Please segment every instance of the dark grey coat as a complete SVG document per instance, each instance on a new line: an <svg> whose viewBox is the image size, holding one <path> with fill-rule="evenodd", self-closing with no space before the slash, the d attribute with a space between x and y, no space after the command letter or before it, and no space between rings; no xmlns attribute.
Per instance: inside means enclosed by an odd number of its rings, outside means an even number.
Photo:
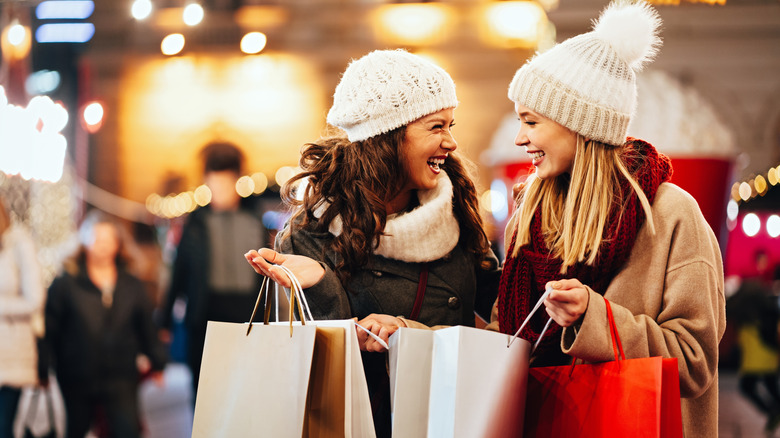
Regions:
<svg viewBox="0 0 780 438"><path fill-rule="evenodd" d="M283 253L303 255L321 262L327 272L320 282L304 291L315 319L344 319L354 317L361 319L372 313L409 317L415 301L420 274L421 264L404 262L375 255L369 265L353 276L347 292L332 268L336 265L335 254L323 254L323 247L334 237L329 233L320 233L297 229L287 239L280 233L276 243L277 250ZM477 262L458 245L448 256L430 263L426 292L418 321L430 326L437 325L474 325L474 311L478 312L483 319L489 321L491 308L496 298L500 273L495 255L491 252L488 258L489 269L480 269Z"/></svg>

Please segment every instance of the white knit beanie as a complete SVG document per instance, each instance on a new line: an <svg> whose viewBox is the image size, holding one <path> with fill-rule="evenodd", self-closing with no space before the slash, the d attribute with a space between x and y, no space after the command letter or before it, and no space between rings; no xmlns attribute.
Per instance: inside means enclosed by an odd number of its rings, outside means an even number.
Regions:
<svg viewBox="0 0 780 438"><path fill-rule="evenodd" d="M654 57L661 43L657 33L662 21L656 11L645 2L629 3L624 1L611 3L594 23L593 31L573 37L534 57L517 71L509 87L508 98L590 139L617 146L625 142L628 125L636 106L636 82L635 73Z"/></svg>
<svg viewBox="0 0 780 438"><path fill-rule="evenodd" d="M458 105L454 83L450 76L441 68L423 58L400 49L374 51L350 63L335 91L333 104L327 116L327 122L346 131L349 140L353 142L361 141L408 124L422 117L447 108L453 108Z"/></svg>

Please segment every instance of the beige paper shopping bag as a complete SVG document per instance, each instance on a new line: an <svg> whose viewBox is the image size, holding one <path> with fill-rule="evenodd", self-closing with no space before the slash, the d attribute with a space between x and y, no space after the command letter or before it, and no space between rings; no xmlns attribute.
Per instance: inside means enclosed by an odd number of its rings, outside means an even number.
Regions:
<svg viewBox="0 0 780 438"><path fill-rule="evenodd" d="M376 437L372 416L370 399L357 338L355 322L351 320L317 320L306 322L307 326L315 326L319 329L336 328L344 329L344 363L343 380L344 432L341 436L345 438L372 438ZM326 378L335 378L332 373L328 373ZM335 403L342 403L339 398Z"/></svg>
<svg viewBox="0 0 780 438"><path fill-rule="evenodd" d="M343 328L337 327L318 327L316 335L307 402L303 436L310 438L343 438L345 434L345 424L346 359L345 332Z"/></svg>

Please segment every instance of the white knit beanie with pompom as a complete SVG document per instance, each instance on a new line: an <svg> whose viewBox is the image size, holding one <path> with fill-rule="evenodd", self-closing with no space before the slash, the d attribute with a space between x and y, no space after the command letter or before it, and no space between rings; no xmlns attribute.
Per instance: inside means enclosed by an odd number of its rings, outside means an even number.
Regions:
<svg viewBox="0 0 780 438"><path fill-rule="evenodd" d="M635 73L655 56L662 42L657 33L662 22L655 9L643 2L616 1L609 5L595 22L592 31L569 39L534 57L517 71L509 87L508 98L590 139L617 146L625 142L628 125L636 106L636 82Z"/></svg>
<svg viewBox="0 0 780 438"><path fill-rule="evenodd" d="M444 70L426 59L399 49L400 50L378 50L352 61L344 73L334 93L334 101L327 117L327 123L345 130L350 141L355 142L364 140L408 124L422 117L439 111L446 108L455 108L458 104L454 82Z"/></svg>

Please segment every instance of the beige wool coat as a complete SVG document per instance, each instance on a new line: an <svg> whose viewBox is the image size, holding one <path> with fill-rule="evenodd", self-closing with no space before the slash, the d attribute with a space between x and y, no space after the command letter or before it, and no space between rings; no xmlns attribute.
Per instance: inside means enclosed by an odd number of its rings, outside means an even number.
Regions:
<svg viewBox="0 0 780 438"><path fill-rule="evenodd" d="M723 266L718 243L713 232L704 218L695 199L676 185L664 182L659 188L652 206L655 236L646 222L640 230L627 263L602 294L590 290L588 307L576 334L573 328L565 328L562 334L561 347L563 352L589 362L601 362L614 360L607 320L604 298L610 301L619 334L627 359L658 356L678 359L684 433L686 437L713 437L718 435L718 345L726 327ZM499 330L496 305L488 329ZM510 221L506 231L507 242L514 232L514 221Z"/></svg>
<svg viewBox="0 0 780 438"><path fill-rule="evenodd" d="M0 236L2 243L0 250L0 386L8 386L18 388L37 383L37 358L36 335L42 335L41 328L35 325L34 321L42 321L42 311L45 298L45 292L32 238L26 230L17 226L13 226Z"/></svg>

